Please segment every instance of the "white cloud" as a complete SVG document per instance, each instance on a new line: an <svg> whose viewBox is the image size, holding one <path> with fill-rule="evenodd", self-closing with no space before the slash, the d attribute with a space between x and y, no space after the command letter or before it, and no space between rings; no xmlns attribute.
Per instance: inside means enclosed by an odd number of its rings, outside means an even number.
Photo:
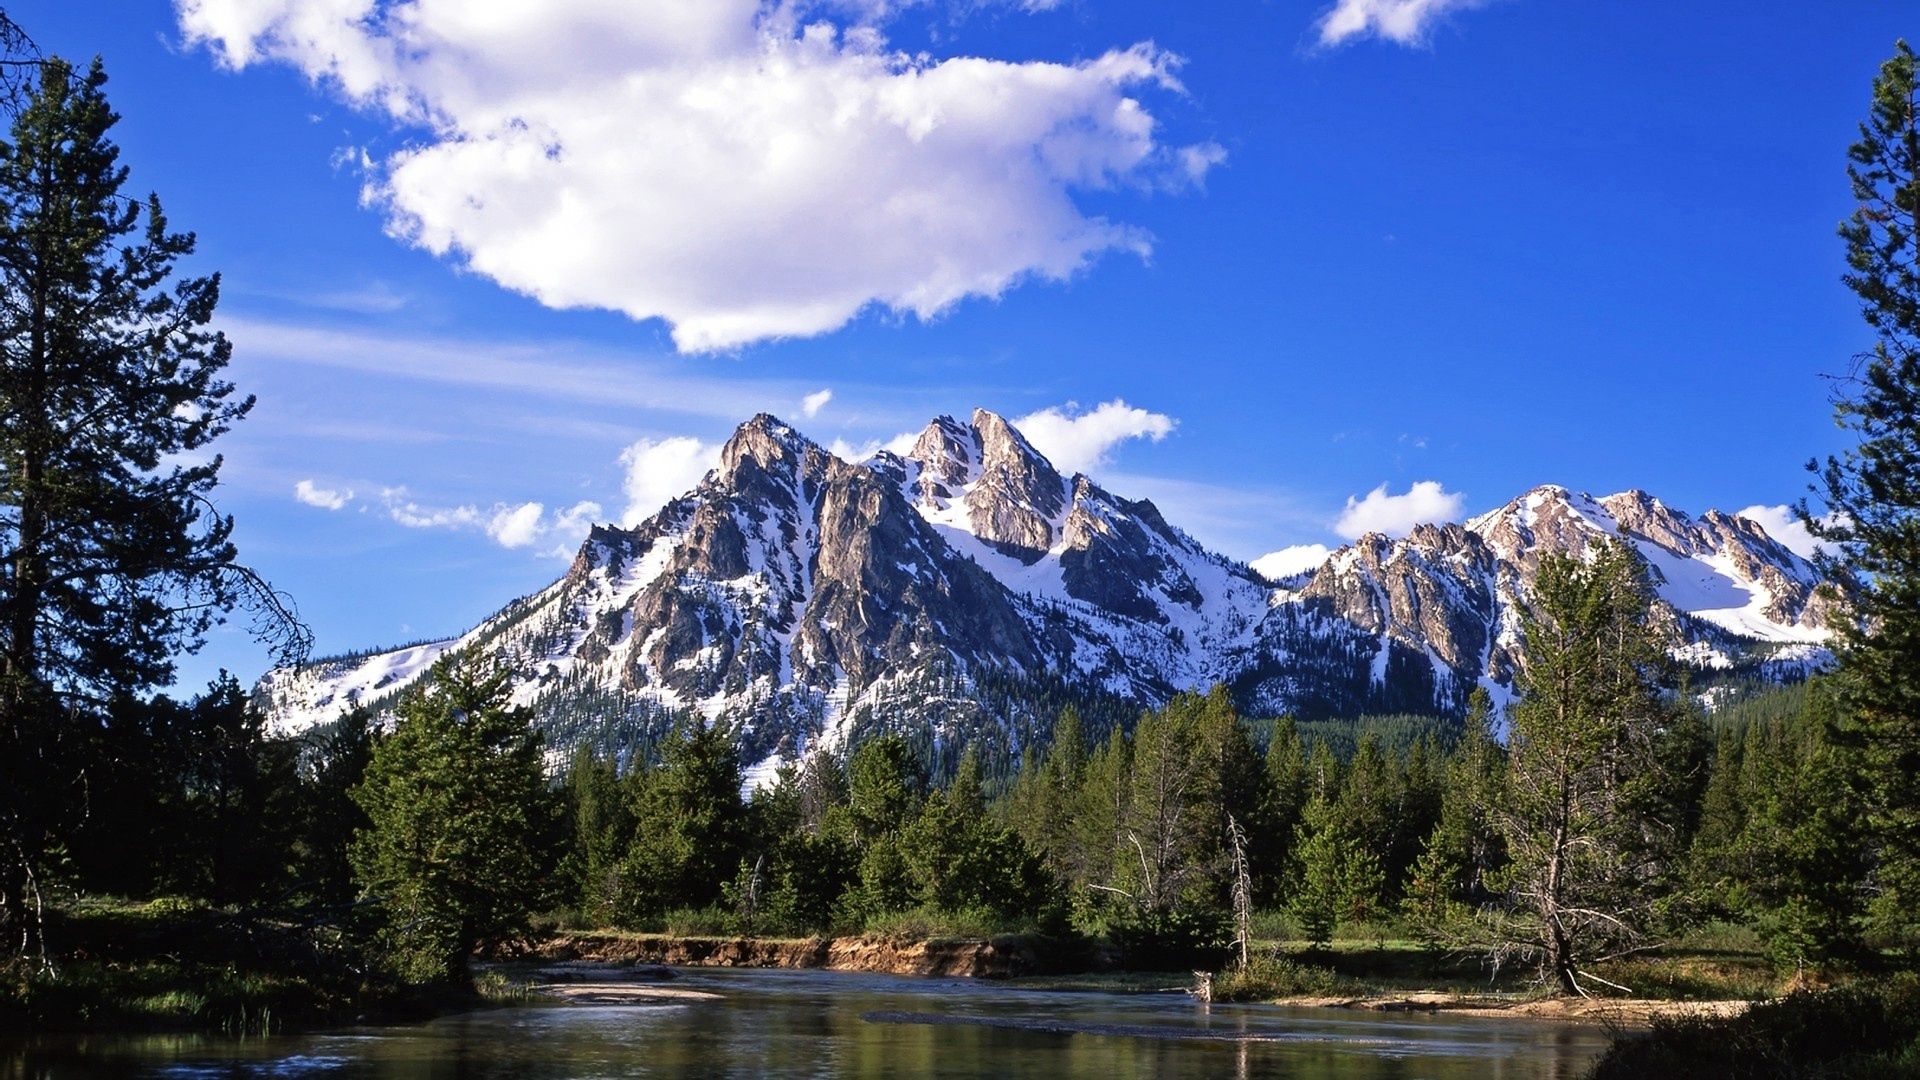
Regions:
<svg viewBox="0 0 1920 1080"><path fill-rule="evenodd" d="M1454 12L1483 6L1486 0L1339 0L1317 25L1321 45L1337 45L1358 37L1373 35L1402 45L1417 46L1425 43L1429 31L1439 20Z"/></svg>
<svg viewBox="0 0 1920 1080"><path fill-rule="evenodd" d="M448 507L435 507L425 506L408 498L406 488L388 488L381 491L381 501L390 519L407 528L422 529L480 528L486 520L478 509L471 505Z"/></svg>
<svg viewBox="0 0 1920 1080"><path fill-rule="evenodd" d="M883 440L873 439L857 445L836 436L828 445L829 452L843 460L853 463L864 462L882 450L904 457L911 452L919 437L920 432L904 432Z"/></svg>
<svg viewBox="0 0 1920 1080"><path fill-rule="evenodd" d="M472 504L443 507L424 505L409 498L405 488L384 488L380 494L380 505L390 519L406 528L479 531L506 549L518 549L549 542L556 545L552 554L568 558L595 522L604 519L604 509L596 502L582 501L567 509L548 513L543 503L529 502L518 504L496 503L488 510Z"/></svg>
<svg viewBox="0 0 1920 1080"><path fill-rule="evenodd" d="M1388 485L1382 484L1360 499L1349 497L1344 510L1334 524L1334 532L1348 539L1356 539L1368 533L1381 533L1391 536L1403 536L1419 524L1457 520L1464 506L1464 495L1445 491L1440 482L1428 480L1414 483L1405 494L1389 494Z"/></svg>
<svg viewBox="0 0 1920 1080"><path fill-rule="evenodd" d="M306 505L332 511L342 510L353 499L353 493L349 490L336 490L319 487L310 479L302 479L295 484L294 490L296 499Z"/></svg>
<svg viewBox="0 0 1920 1080"><path fill-rule="evenodd" d="M1173 523L1215 551L1245 560L1273 550L1277 537L1291 538L1316 534L1326 529L1324 510L1283 489L1109 471L1100 478L1108 490L1128 498L1150 500ZM1251 481L1251 477L1229 478Z"/></svg>
<svg viewBox="0 0 1920 1080"><path fill-rule="evenodd" d="M1789 550L1810 561L1823 550L1830 550L1830 546L1813 536L1808 527L1791 507L1783 505L1756 505L1740 510L1736 515L1758 523L1767 534Z"/></svg>
<svg viewBox="0 0 1920 1080"><path fill-rule="evenodd" d="M516 507L503 507L496 509L488 520L485 528L488 535L504 547L511 549L528 546L540 537L545 509L540 502L528 502Z"/></svg>
<svg viewBox="0 0 1920 1080"><path fill-rule="evenodd" d="M1168 416L1133 407L1119 398L1085 412L1077 412L1073 402L1061 407L1051 407L1014 420L1013 425L1063 473L1084 473L1104 464L1110 451L1120 443L1129 439L1145 437L1157 443L1173 430L1178 421Z"/></svg>
<svg viewBox="0 0 1920 1080"><path fill-rule="evenodd" d="M1256 571L1271 580L1280 580L1318 568L1330 556L1330 550L1323 544L1307 544L1293 546L1269 553L1251 561L1250 565Z"/></svg>
<svg viewBox="0 0 1920 1080"><path fill-rule="evenodd" d="M406 146L370 163L364 199L385 213L390 234L557 308L604 308L667 321L682 351L725 349L768 338L817 335L840 327L871 305L930 319L966 297L995 297L1028 278L1065 279L1108 251L1149 252L1146 233L1081 210L1076 192L1195 185L1224 157L1218 146L1169 143L1138 95L1180 93L1177 58L1144 43L1071 64L903 54L887 46L882 27L899 5L882 0L631 0L548 0L540 5L411 0L175 0L183 35L233 69L270 61L290 64L360 108L383 113L406 135Z"/></svg>
<svg viewBox="0 0 1920 1080"><path fill-rule="evenodd" d="M638 525L675 498L696 486L719 461L720 446L691 437L678 436L657 440L643 438L626 447L619 459L625 469L624 488L627 504L619 523L627 528Z"/></svg>
<svg viewBox="0 0 1920 1080"><path fill-rule="evenodd" d="M801 400L801 411L804 418L814 418L832 399L834 395L831 389L824 389L808 394Z"/></svg>

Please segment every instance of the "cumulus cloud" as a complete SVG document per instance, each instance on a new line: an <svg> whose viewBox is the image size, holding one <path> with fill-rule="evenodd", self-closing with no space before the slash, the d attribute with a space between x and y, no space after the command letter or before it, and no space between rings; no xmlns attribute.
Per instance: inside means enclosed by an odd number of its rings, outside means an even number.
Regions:
<svg viewBox="0 0 1920 1080"><path fill-rule="evenodd" d="M1371 35L1403 45L1417 46L1426 42L1428 33L1437 22L1453 12L1484 6L1485 0L1340 0L1318 22L1319 40L1322 45L1338 45L1353 39Z"/></svg>
<svg viewBox="0 0 1920 1080"><path fill-rule="evenodd" d="M883 450L903 457L911 452L919 437L920 432L904 432L883 440L873 439L857 445L837 437L828 444L828 451L845 461L856 463L864 462Z"/></svg>
<svg viewBox="0 0 1920 1080"><path fill-rule="evenodd" d="M807 395L801 401L801 411L804 418L813 418L833 399L833 393L831 389L823 389Z"/></svg>
<svg viewBox="0 0 1920 1080"><path fill-rule="evenodd" d="M1754 505L1738 511L1737 516L1754 521L1771 537L1789 550L1802 557L1810 560L1823 551L1830 550L1830 546L1816 538L1790 506L1782 505Z"/></svg>
<svg viewBox="0 0 1920 1080"><path fill-rule="evenodd" d="M1334 524L1334 532L1348 539L1356 539L1368 533L1381 533L1391 536L1403 536L1418 524L1444 522L1458 519L1464 505L1464 495L1445 491L1441 482L1428 480L1414 483L1405 494L1390 494L1386 484L1379 485L1363 498L1348 497L1344 510Z"/></svg>
<svg viewBox="0 0 1920 1080"><path fill-rule="evenodd" d="M1105 463L1111 450L1126 440L1144 437L1156 442L1165 438L1177 425L1177 421L1169 416L1134 407L1117 398L1082 413L1072 402L1063 407L1051 407L1014 420L1013 425L1063 473L1085 473Z"/></svg>
<svg viewBox="0 0 1920 1080"><path fill-rule="evenodd" d="M521 549L544 543L553 543L552 554L567 558L582 541L594 522L604 519L604 509L596 502L583 500L566 509L549 512L540 501L517 504L496 503L488 509L472 504L449 506L427 506L410 498L405 488L383 488L378 502L389 519L407 528L477 531L507 549Z"/></svg>
<svg viewBox="0 0 1920 1080"><path fill-rule="evenodd" d="M487 521L486 533L504 547L512 549L529 546L539 538L545 509L541 502L528 502L516 507L503 507L496 509Z"/></svg>
<svg viewBox="0 0 1920 1080"><path fill-rule="evenodd" d="M302 479L295 484L294 491L296 500L306 505L332 511L343 509L354 498L351 490L337 490L319 487L312 479Z"/></svg>
<svg viewBox="0 0 1920 1080"><path fill-rule="evenodd" d="M1330 554L1330 549L1320 543L1292 546L1269 553L1251 561L1250 565L1254 570L1270 580L1280 580L1316 569L1324 563Z"/></svg>
<svg viewBox="0 0 1920 1080"><path fill-rule="evenodd" d="M1179 94L1178 58L1143 43L1072 63L908 55L887 45L884 24L902 5L886 0L550 0L539 4L465 3L453 0L175 0L182 33L230 68L287 63L357 107L383 115L407 137L405 147L375 158L362 151L365 202L383 212L391 235L557 308L600 308L667 321L682 351L719 350L772 338L817 335L838 328L871 306L930 319L967 297L994 297L1026 279L1065 279L1109 251L1149 252L1144 231L1081 210L1077 194L1118 187L1175 188L1196 185L1224 156L1218 145L1169 142L1142 97ZM1058 0L1024 0L1026 9L1050 7Z"/></svg>
<svg viewBox="0 0 1920 1080"><path fill-rule="evenodd" d="M684 435L657 440L643 438L626 447L619 459L625 470L623 488L628 503L619 520L623 526L631 527L644 521L673 499L695 487L719 461L721 446Z"/></svg>

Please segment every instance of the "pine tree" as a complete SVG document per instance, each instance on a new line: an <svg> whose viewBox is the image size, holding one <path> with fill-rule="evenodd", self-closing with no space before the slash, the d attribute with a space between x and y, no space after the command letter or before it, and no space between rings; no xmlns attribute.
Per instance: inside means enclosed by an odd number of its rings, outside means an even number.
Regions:
<svg viewBox="0 0 1920 1080"><path fill-rule="evenodd" d="M361 783L371 759L376 734L372 717L363 709L352 709L324 729L311 735L303 757L301 826L294 853L296 873L305 893L323 903L344 903L353 897L353 884L349 853L353 836L368 824L364 813L350 794Z"/></svg>
<svg viewBox="0 0 1920 1080"><path fill-rule="evenodd" d="M631 845L634 831L634 808L613 761L595 754L591 748L583 746L575 755L561 792L572 835L568 854L562 868L566 888L580 908L603 923L614 921L627 906L623 860Z"/></svg>
<svg viewBox="0 0 1920 1080"><path fill-rule="evenodd" d="M40 65L39 90L19 107L0 153L0 314L0 521L0 917L10 948L32 947L38 930L28 911L38 894L49 843L82 811L86 764L78 716L98 716L102 704L170 680L174 655L193 646L235 604L256 600L269 615L286 615L284 604L235 562L231 522L209 504L221 462L203 451L252 407L219 377L231 353L225 337L208 329L218 297L218 276L176 278L176 264L194 250L193 235L173 232L156 196L139 202L121 194L128 175L108 134L118 118L107 103L99 61L84 73L51 58ZM305 636L291 619L279 619L285 644L297 651Z"/></svg>
<svg viewBox="0 0 1920 1080"><path fill-rule="evenodd" d="M1205 701L1196 694L1179 694L1162 709L1143 715L1135 730L1126 806L1115 855L1115 888L1140 912L1164 917L1188 902L1201 899L1210 886L1209 865L1224 850L1218 843L1218 776L1206 743Z"/></svg>
<svg viewBox="0 0 1920 1080"><path fill-rule="evenodd" d="M1118 904L1119 894L1111 890L1119 852L1121 824L1127 816L1129 795L1127 779L1131 769L1132 744L1117 725L1103 744L1089 758L1075 806L1072 835L1077 857L1072 882L1072 900L1085 914L1103 916Z"/></svg>
<svg viewBox="0 0 1920 1080"><path fill-rule="evenodd" d="M1853 617L1841 628L1839 736L1859 751L1871 792L1872 823L1882 854L1878 911L1884 932L1920 951L1920 81L1915 52L1902 40L1876 77L1868 117L1850 151L1849 180L1858 207L1841 228L1849 270L1843 280L1861 300L1863 316L1878 337L1847 394L1837 404L1837 421L1859 438L1859 446L1826 461L1815 488L1829 515L1820 517L1800 508L1814 533L1839 549L1824 561L1849 587Z"/></svg>
<svg viewBox="0 0 1920 1080"><path fill-rule="evenodd" d="M1269 846L1263 860L1256 860L1253 867L1256 899L1264 904L1283 897L1285 875L1293 860L1293 838L1301 822L1308 795L1308 779L1306 753L1297 727L1291 717L1283 717L1276 721L1266 752L1265 765L1270 801L1267 829L1270 835Z"/></svg>
<svg viewBox="0 0 1920 1080"><path fill-rule="evenodd" d="M918 756L904 737L890 734L868 740L855 751L847 769L851 812L858 836L864 843L896 832L915 817L927 786L926 772Z"/></svg>
<svg viewBox="0 0 1920 1080"><path fill-rule="evenodd" d="M901 833L900 848L913 879L916 896L922 905L951 913L985 908L1003 917L1036 914L1043 905L1047 890L1043 865L1017 834L987 817L977 752L969 749L963 756L953 782L929 799L919 817Z"/></svg>
<svg viewBox="0 0 1920 1080"><path fill-rule="evenodd" d="M541 739L519 712L509 708L507 674L440 662L423 691L402 702L394 730L376 745L365 779L353 794L370 821L351 849L356 879L363 894L378 901L383 918L382 942L397 972L413 982L444 982L461 977L468 957L526 933L531 914L550 899L557 809L541 768Z"/></svg>
<svg viewBox="0 0 1920 1080"><path fill-rule="evenodd" d="M1465 947L1475 941L1479 928L1474 919L1479 908L1494 898L1492 882L1505 863L1504 844L1495 823L1504 792L1505 759L1494 734L1491 702L1484 689L1477 688L1471 693L1462 738L1445 765L1438 821L1430 831L1409 873L1403 907L1417 930L1430 944Z"/></svg>
<svg viewBox="0 0 1920 1080"><path fill-rule="evenodd" d="M1859 951L1864 885L1870 868L1861 825L1863 806L1849 775L1848 762L1827 736L1834 708L1832 679L1821 679L1805 698L1805 714L1768 724L1767 738L1749 752L1759 774L1746 794L1742 827L1725 861L1778 966L1789 969L1847 958Z"/></svg>
<svg viewBox="0 0 1920 1080"><path fill-rule="evenodd" d="M1674 871L1680 829L1659 817L1675 784L1661 755L1667 733L1680 723L1669 701L1665 654L1647 628L1649 596L1643 564L1626 545L1607 541L1587 564L1556 554L1541 560L1533 607L1523 618L1528 662L1522 678L1522 698L1511 714L1510 781L1500 819L1512 862L1507 875L1512 900L1496 953L1527 959L1566 993L1582 993L1593 960L1644 947L1654 904Z"/></svg>
<svg viewBox="0 0 1920 1080"><path fill-rule="evenodd" d="M1324 948L1342 923L1365 920L1375 914L1386 882L1379 861L1342 817L1335 803L1317 797L1309 806L1295 842L1296 858L1287 910L1309 943Z"/></svg>
<svg viewBox="0 0 1920 1080"><path fill-rule="evenodd" d="M640 922L679 907L705 907L720 899L722 884L735 876L747 836L738 748L728 729L695 715L683 718L660 748L660 763L649 772L632 803L634 841L622 860L622 902L626 921Z"/></svg>
<svg viewBox="0 0 1920 1080"><path fill-rule="evenodd" d="M1346 769L1339 795L1330 813L1339 820L1343 833L1376 860L1387 873L1391 885L1400 795L1396 769L1378 733L1368 732L1362 736Z"/></svg>

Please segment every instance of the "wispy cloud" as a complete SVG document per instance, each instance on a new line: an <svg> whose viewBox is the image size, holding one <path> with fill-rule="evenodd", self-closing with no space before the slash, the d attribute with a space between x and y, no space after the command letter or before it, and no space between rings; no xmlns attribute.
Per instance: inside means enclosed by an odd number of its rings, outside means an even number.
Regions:
<svg viewBox="0 0 1920 1080"><path fill-rule="evenodd" d="M300 479L294 486L295 499L303 504L331 511L337 511L347 506L354 496L352 490L337 490L319 487L312 479Z"/></svg>
<svg viewBox="0 0 1920 1080"><path fill-rule="evenodd" d="M404 488L388 488L380 492L380 506L392 521L409 529L436 529L479 532L506 549L523 549L539 544L553 544L548 554L569 558L595 522L604 520L604 509L596 502L583 500L567 508L549 511L542 502L497 503L485 508L471 504L448 506L425 505L411 498Z"/></svg>
<svg viewBox="0 0 1920 1080"><path fill-rule="evenodd" d="M684 375L630 354L610 355L595 347L564 341L539 344L407 335L289 323L235 315L219 321L234 342L236 353L390 378L499 391L548 400L631 407L735 422L778 402L792 402L804 393L804 384Z"/></svg>
<svg viewBox="0 0 1920 1080"><path fill-rule="evenodd" d="M833 398L833 391L829 389L822 389L816 392L808 394L801 400L801 415L806 418L814 418Z"/></svg>
<svg viewBox="0 0 1920 1080"><path fill-rule="evenodd" d="M1372 36L1406 46L1419 46L1426 43L1434 26L1452 13L1482 6L1489 0L1340 0L1317 23L1321 45L1335 46L1360 38Z"/></svg>
<svg viewBox="0 0 1920 1080"><path fill-rule="evenodd" d="M1289 491L1252 485L1243 486L1147 474L1110 472L1102 476L1102 485L1120 497L1151 500L1168 520L1210 548L1234 558L1249 559L1274 550L1276 544L1292 539L1325 535L1326 512Z"/></svg>

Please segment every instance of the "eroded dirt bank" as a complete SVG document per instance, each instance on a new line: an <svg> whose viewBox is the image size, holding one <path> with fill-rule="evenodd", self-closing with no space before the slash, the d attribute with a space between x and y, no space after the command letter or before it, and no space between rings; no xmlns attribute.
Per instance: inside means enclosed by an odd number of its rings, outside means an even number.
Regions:
<svg viewBox="0 0 1920 1080"><path fill-rule="evenodd" d="M573 932L553 935L531 950L534 957L552 961L584 961L601 963L822 969L908 975L1002 978L1057 970L1057 965L1044 965L1033 945L1019 938L911 942L862 937L779 939L683 937L607 933Z"/></svg>

